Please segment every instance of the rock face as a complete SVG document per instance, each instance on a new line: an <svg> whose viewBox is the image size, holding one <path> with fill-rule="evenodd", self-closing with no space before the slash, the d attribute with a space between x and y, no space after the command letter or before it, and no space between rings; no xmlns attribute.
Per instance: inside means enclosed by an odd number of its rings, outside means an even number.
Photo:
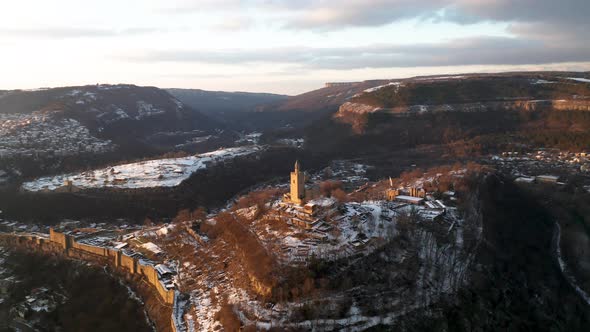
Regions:
<svg viewBox="0 0 590 332"><path fill-rule="evenodd" d="M335 116L337 117L342 116L347 113L350 113L363 114L375 112L380 110L381 108L359 103L349 102L347 102L340 106L338 113Z"/></svg>
<svg viewBox="0 0 590 332"><path fill-rule="evenodd" d="M339 110L334 117L346 117L347 114L365 114L377 112L385 112L395 114L414 114L430 112L473 112L495 110L525 110L529 111L546 110L561 110L590 111L590 100L519 100L515 101L476 102L472 103L450 104L420 105L415 105L401 106L390 108L382 108L360 103L347 102L340 106Z"/></svg>
<svg viewBox="0 0 590 332"><path fill-rule="evenodd" d="M393 115L394 116L407 116L423 114L447 112L468 113L495 111L543 111L547 110L564 111L590 111L590 100L527 100L505 101L480 102L453 104L417 105L400 106L391 108L384 108L360 103L350 102L344 103L334 115L334 119L340 122L350 125L355 133L359 134L365 132L365 127L368 121L368 115L376 113Z"/></svg>

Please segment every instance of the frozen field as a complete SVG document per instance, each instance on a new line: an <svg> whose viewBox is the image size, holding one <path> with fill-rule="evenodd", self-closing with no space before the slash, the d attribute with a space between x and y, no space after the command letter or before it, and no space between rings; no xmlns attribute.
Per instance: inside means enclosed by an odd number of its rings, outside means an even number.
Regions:
<svg viewBox="0 0 590 332"><path fill-rule="evenodd" d="M63 174L57 176L43 177L23 184L23 189L30 192L43 191L52 191L64 186L66 181L70 181L73 187L80 189L101 188L99 187L130 189L137 188L162 187L173 187L178 185L192 174L212 164L237 157L254 153L263 149L259 146L243 146L245 147L228 148L189 157L152 160L114 166L87 172Z"/></svg>

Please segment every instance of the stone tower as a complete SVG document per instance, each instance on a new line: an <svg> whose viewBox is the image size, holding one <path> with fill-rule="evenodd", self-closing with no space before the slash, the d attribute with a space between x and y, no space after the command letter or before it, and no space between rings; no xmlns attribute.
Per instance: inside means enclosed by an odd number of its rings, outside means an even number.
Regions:
<svg viewBox="0 0 590 332"><path fill-rule="evenodd" d="M305 198L305 176L304 172L300 171L300 166L298 161L296 161L293 172L291 172L290 177L291 180L290 185L290 190L291 202L296 204L303 205Z"/></svg>

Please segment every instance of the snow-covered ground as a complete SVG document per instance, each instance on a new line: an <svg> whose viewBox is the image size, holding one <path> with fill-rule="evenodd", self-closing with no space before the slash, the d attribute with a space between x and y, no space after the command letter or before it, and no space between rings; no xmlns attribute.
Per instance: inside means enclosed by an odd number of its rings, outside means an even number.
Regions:
<svg viewBox="0 0 590 332"><path fill-rule="evenodd" d="M258 144L262 135L262 133L258 132L254 132L242 135L241 136L237 141L236 139L236 143L238 143L245 144L243 143L252 144Z"/></svg>
<svg viewBox="0 0 590 332"><path fill-rule="evenodd" d="M233 296L228 302L236 304L236 311L242 322L247 325L253 323L261 330L266 330L273 326L302 328L308 330L334 331L336 330L361 331L379 324L391 325L398 318L413 310L427 306L437 301L441 295L454 293L461 285L465 272L474 255L464 252L463 239L463 222L454 208L449 208L442 221L428 221L419 219L416 230L406 235L410 235L414 244L407 250L402 246L395 255L390 257L390 262L404 271L408 271L405 261L412 258L419 268L415 271L416 284L413 293L390 303L391 311L375 316L364 314L353 302L347 314L337 319L316 318L311 320L295 321L290 319L290 313L304 305L312 305L312 300L306 299L279 304L269 310L259 302ZM301 261L298 256L314 256L323 259L330 260L358 254L366 255L378 247L380 240L389 241L398 234L397 225L398 218L429 209L423 206L412 206L395 202L377 201L346 202L340 206L338 216L331 221L332 230L325 232L327 238L319 241L308 236L303 236L295 229L284 232L252 226L265 244L271 243L281 248L268 248L284 259L283 264ZM348 295L341 293L329 293L319 297L314 297L313 301L325 300L336 304ZM203 303L209 304L207 292L202 292L196 299L201 299L200 305L195 306L197 314L204 315L208 314L208 307L203 307ZM394 285L390 291L399 295L408 290L405 286ZM319 205L331 206L334 201L326 197L313 202ZM435 235L431 226L438 226L442 233ZM303 232L314 234L320 229L314 229ZM227 294L234 294L237 290L230 289ZM209 320L209 324L216 322ZM442 236L445 240L439 241Z"/></svg>
<svg viewBox="0 0 590 332"><path fill-rule="evenodd" d="M533 80L532 84L550 84L557 83L557 82L545 80L543 79L538 79L534 81Z"/></svg>
<svg viewBox="0 0 590 332"><path fill-rule="evenodd" d="M72 173L40 178L23 184L22 189L33 192L47 190L52 191L64 186L66 181L71 181L73 187L83 189L106 187L111 188L138 188L161 187L173 187L178 185L192 174L207 167L207 165L261 151L264 147L256 146L242 146L244 147L228 148L193 156L179 158L159 159L121 165L90 171L78 173Z"/></svg>
<svg viewBox="0 0 590 332"><path fill-rule="evenodd" d="M144 101L137 101L137 107L139 115L135 117L138 120L143 118L165 113L165 111L157 108L153 105Z"/></svg>
<svg viewBox="0 0 590 332"><path fill-rule="evenodd" d="M309 230L302 230L299 226L291 225L289 218L300 218L299 207L277 201L272 203L273 210L262 218L254 222L253 227L254 232L259 235L268 246L271 251L276 252L283 262L288 264L306 261L312 256L328 260L333 260L349 256L355 253L362 252L367 254L373 251L389 239L393 238L397 233L396 224L399 217L415 214L428 223L432 223L434 218L443 214L442 210L429 208L425 206L410 205L398 202L378 201L349 202L338 205L334 198L320 198L309 202L326 210L318 215L319 221ZM276 230L270 224L283 222L290 226L286 229ZM247 209L243 209L236 212L246 218ZM331 217L322 217L323 213Z"/></svg>
<svg viewBox="0 0 590 332"><path fill-rule="evenodd" d="M285 139L281 139L277 140L277 143L294 147L301 148L302 148L305 142L304 138L283 138Z"/></svg>
<svg viewBox="0 0 590 332"><path fill-rule="evenodd" d="M590 83L590 79L584 78L567 77L567 79L572 80L579 82Z"/></svg>
<svg viewBox="0 0 590 332"><path fill-rule="evenodd" d="M390 82L390 83L383 85L367 89L362 92L365 93L369 93L377 91L385 87L392 86L396 86L398 87L402 84L399 82Z"/></svg>

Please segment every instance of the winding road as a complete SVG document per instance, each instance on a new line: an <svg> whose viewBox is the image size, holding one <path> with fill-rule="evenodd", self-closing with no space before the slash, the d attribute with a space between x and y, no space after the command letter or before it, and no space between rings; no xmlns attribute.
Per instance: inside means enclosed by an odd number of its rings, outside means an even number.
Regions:
<svg viewBox="0 0 590 332"><path fill-rule="evenodd" d="M559 264L562 274L568 282L576 292L586 303L586 304L590 305L590 298L589 294L580 287L572 273L568 271L567 265L562 256L560 245L561 233L561 228L557 220L555 223L556 227L556 231L554 233L555 254Z"/></svg>

